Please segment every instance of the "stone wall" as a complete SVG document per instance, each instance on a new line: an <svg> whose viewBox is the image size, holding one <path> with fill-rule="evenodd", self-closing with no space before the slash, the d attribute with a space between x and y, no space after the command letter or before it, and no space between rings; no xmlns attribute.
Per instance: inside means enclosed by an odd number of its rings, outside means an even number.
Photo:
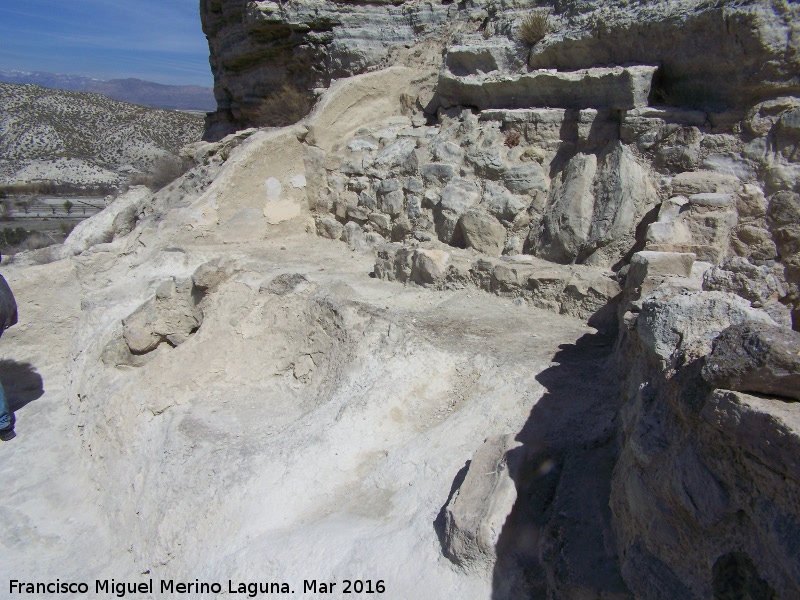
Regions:
<svg viewBox="0 0 800 600"><path fill-rule="evenodd" d="M768 296L794 307L797 292L794 211L797 202L792 121L796 100L788 98L754 105L741 122L721 114L685 109L647 107L621 112L599 109L488 109L477 113L465 107L439 111L439 117L429 125L424 115L393 118L362 129L316 165L315 188L311 193L320 234L346 240L352 247L385 243L444 245L442 249L465 248L482 255L512 258L525 253L557 264L584 264L604 269L614 279L636 250L693 253L698 260L718 265L738 256L753 268L775 268L782 291Z"/></svg>

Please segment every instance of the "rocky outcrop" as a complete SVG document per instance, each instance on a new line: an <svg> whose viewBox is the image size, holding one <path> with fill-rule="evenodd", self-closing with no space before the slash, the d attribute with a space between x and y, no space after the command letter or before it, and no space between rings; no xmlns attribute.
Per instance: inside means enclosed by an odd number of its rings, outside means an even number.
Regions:
<svg viewBox="0 0 800 600"><path fill-rule="evenodd" d="M197 306L199 298L192 294L193 286L190 280L177 281L170 279L159 285L155 291L155 295L122 321L123 329L123 337L132 354L144 354L155 350L160 343L165 342L174 347L186 341L188 337L196 332L203 320L202 310Z"/></svg>
<svg viewBox="0 0 800 600"><path fill-rule="evenodd" d="M391 52L439 32L456 13L454 5L437 2L425 3L408 2L388 3L380 1L359 3L331 1L310 4L302 2L280 3L267 0L201 0L200 7L203 29L209 41L211 69L214 74L217 109L207 120L206 139L218 139L236 129L260 124L259 107L265 98L285 83L307 93L314 88L328 87L335 79L364 72L383 64Z"/></svg>
<svg viewBox="0 0 800 600"><path fill-rule="evenodd" d="M798 575L792 542L798 513L796 465L790 455L798 439L792 391L796 375L790 314L800 306L798 147L797 8L791 4L752 2L717 6L691 1L682 3L558 2L549 16L551 30L531 48L520 43L517 32L524 10L470 3L426 6L432 23L446 14L457 34L439 40L442 59L435 90L411 84L391 117L355 123L335 142L318 125L307 128L307 192L317 232L360 251L376 251L375 276L439 290L477 288L563 314L579 316L605 332L620 331L616 351L620 388L603 419L603 433L585 437L583 448L558 446L548 434L555 481L539 488L527 478L544 454L528 434L548 418L540 412L518 437L528 458L518 463L506 437L492 437L457 483L441 512L443 552L464 568L481 571L494 562L498 581L532 580L523 596L587 597L599 580L608 595L646 599L726 597L733 579L764 597L798 594ZM219 116L228 123L245 122L267 89L255 86L287 79L304 86L327 85L326 76L372 68L394 51L387 49L401 38L411 54L432 31L425 24L410 32L403 21L422 5L360 5L355 12L369 28L379 14L404 14L373 49L338 59L348 26L331 17L325 42L311 40L323 27L316 21L297 28L293 4L277 7L261 1L230 20L230 57L241 56L244 62L214 66L226 94ZM282 54L267 77L246 62L279 39L315 45L321 58L314 67L288 75L284 67L299 59ZM579 503L590 505L595 529L581 521L585 542L571 532ZM574 482L584 481L593 464L594 503L578 501ZM513 534L527 518L537 541L528 548ZM588 547L604 564L597 570L579 558ZM252 22L257 35L244 35L239 23ZM241 90L248 76L253 94Z"/></svg>
<svg viewBox="0 0 800 600"><path fill-rule="evenodd" d="M532 69L552 68L568 71L612 64L645 64L660 65L654 99L675 106L713 104L724 107L744 108L759 100L785 94L796 94L800 88L800 65L794 51L786 53L787 43L794 46L798 33L798 7L790 3L749 2L719 7L696 1L676 3L663 1L634 5L621 1L608 2L561 2L556 5L554 31L532 49L528 64Z"/></svg>
<svg viewBox="0 0 800 600"><path fill-rule="evenodd" d="M647 351L638 359L629 354L627 367L638 374L630 378L626 403L622 413L625 443L614 473L611 502L625 581L638 598L707 598L720 591L731 579L738 578L737 589L763 580L765 589L789 598L798 592L797 564L790 540L796 539L796 466L790 450L800 442L795 406L782 401L763 399L738 392L711 390L701 382L691 361L659 378L654 367L646 367ZM733 554L743 556L743 563L727 575L719 572ZM632 385L642 374L649 383L636 392Z"/></svg>
<svg viewBox="0 0 800 600"><path fill-rule="evenodd" d="M445 550L448 558L467 569L491 569L497 560L496 547L500 534L517 498L517 491L507 463L510 450L520 445L510 435L487 439L471 460L463 482L452 496L445 508Z"/></svg>
<svg viewBox="0 0 800 600"><path fill-rule="evenodd" d="M245 123L264 94L263 81L322 85L334 69L368 69L394 54L413 55L430 30L406 31L403 20L425 11L433 23L444 13L467 32L454 37L444 58L438 99L425 86L427 71L395 67L332 83L308 118L295 126L253 133L209 185L180 196L189 174L139 212L132 231L104 247L117 263L85 250L75 263L136 285L94 291L81 322L104 322L102 341L85 333L73 345L75 407L102 481L133 480L137 487L113 522L136 523L138 567L190 563L169 553L201 530L206 547L231 547L230 560L251 567L271 552L288 571L313 534L361 565L413 558L421 576L392 592L403 597L436 597L447 580L458 597L487 598L490 570L493 597L682 599L798 596L798 493L797 336L787 328L800 300L797 182L797 98L763 95L792 90L794 54L774 59L794 29L792 6L756 2L714 9L698 3L560 3L550 17L555 29L529 51L510 37L523 13L481 5L228 3L202 3L224 105L221 124ZM208 524L248 522L248 533L232 543L224 527L187 528L201 506L217 506L220 489L233 501L226 515L205 514ZM125 456L157 456L143 440L166 440L165 469L141 470ZM187 469L193 478L156 507L146 492ZM495 93L491 85L522 80L553 83L527 95ZM724 51L743 60L736 78L730 65L700 64ZM543 337L572 323L575 335L557 349ZM397 29L380 32L373 25L387 15L399 15ZM168 367L180 359L190 363L176 384ZM316 66L302 65L305 50L324 53ZM545 74L547 56L571 68ZM619 47L603 65L594 64L612 42ZM140 405L129 399L154 379ZM222 144L196 148L207 160ZM729 107L718 104L722 93L736 93ZM232 402L234 419L213 404ZM343 244L304 237L304 229ZM480 81L474 97L460 84ZM746 52L763 62L754 72ZM351 14L365 24L355 33Z"/></svg>
<svg viewBox="0 0 800 600"><path fill-rule="evenodd" d="M712 352L707 356L702 372L703 379L709 384L716 388L777 396L788 399L800 400L800 334L788 329L749 322L725 329L715 341Z"/></svg>
<svg viewBox="0 0 800 600"><path fill-rule="evenodd" d="M554 182L540 231L531 230L531 244L538 256L560 263L585 262L592 257L594 263L613 261L624 255L635 244L634 229L646 212L656 203L655 191L646 173L637 163L630 151L620 145L615 145L600 155L578 153L570 160ZM600 258L604 253L608 257L605 261Z"/></svg>
<svg viewBox="0 0 800 600"><path fill-rule="evenodd" d="M208 120L206 136L217 139L234 128L256 124L259 103L286 81L303 90L327 86L335 78L363 72L394 59L424 61L435 70L443 66L439 92L445 104L504 108L538 106L631 108L643 105L648 95L658 102L677 106L706 104L744 109L759 100L800 91L799 66L793 52L784 52L797 36L798 9L792 4L753 2L718 8L696 0L678 3L664 1L633 6L626 2L557 2L550 18L550 32L529 51L518 37L519 22L528 13L518 8L496 6L481 0L456 5L447 3L383 2L349 3L332 1L316 4L242 0L202 0L201 17L209 43L218 109ZM614 66L631 64L659 66L651 91L652 68ZM443 25L461 33L448 40L440 31ZM434 112L439 102L427 95L422 104ZM446 45L448 50L442 63L437 52ZM523 82L536 79L535 93ZM420 50L404 53L404 48L417 45Z"/></svg>
<svg viewBox="0 0 800 600"><path fill-rule="evenodd" d="M701 291L710 281L723 282L721 271L694 262L691 254L644 252L634 255L627 276L623 304L627 306L618 347L623 403L621 411L622 450L612 478L611 504L623 579L638 598L692 598L725 597L726 590L756 589L761 597L790 597L798 592L797 562L789 541L799 506L793 499L798 485L796 467L787 454L800 440L792 392L798 342L795 332L778 326L760 304L727 291Z"/></svg>
<svg viewBox="0 0 800 600"><path fill-rule="evenodd" d="M520 74L503 74L495 68L489 75L473 74L458 76L453 73L448 62L439 79L437 90L443 106L463 105L474 106L482 109L497 108L561 107L574 109L589 108L605 108L617 110L626 110L647 105L653 77L657 67L646 66L595 68L566 72L549 69L542 69Z"/></svg>

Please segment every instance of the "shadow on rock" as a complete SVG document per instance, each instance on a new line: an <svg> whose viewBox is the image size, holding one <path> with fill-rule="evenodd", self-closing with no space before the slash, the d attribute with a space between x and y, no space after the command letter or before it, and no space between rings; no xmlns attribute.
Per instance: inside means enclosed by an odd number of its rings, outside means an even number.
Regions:
<svg viewBox="0 0 800 600"><path fill-rule="evenodd" d="M456 493L464 481L466 477L471 461L466 461L465 465L457 473L450 490L447 500L440 510L436 518L433 523L434 529L441 545L443 554L452 560L449 554L449 546L447 542L446 521L446 509Z"/></svg>
<svg viewBox="0 0 800 600"><path fill-rule="evenodd" d="M553 359L555 365L543 371L537 378L547 391L533 408L530 417L515 439L522 444L506 453L506 462L517 491L517 499L501 530L496 547L497 558L493 570L493 600L600 597L605 598L631 598L620 574L611 522L609 503L611 477L617 457L616 421L620 400L615 369L610 360L614 337L595 334L584 336L573 345L562 345Z"/></svg>
<svg viewBox="0 0 800 600"><path fill-rule="evenodd" d="M30 363L25 362L19 363L14 360L0 360L0 379L10 408L13 413L44 395L43 380Z"/></svg>

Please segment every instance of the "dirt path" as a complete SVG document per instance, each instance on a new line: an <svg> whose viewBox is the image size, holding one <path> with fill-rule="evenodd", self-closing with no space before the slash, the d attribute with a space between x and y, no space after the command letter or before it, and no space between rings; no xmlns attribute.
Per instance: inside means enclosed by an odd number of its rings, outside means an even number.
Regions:
<svg viewBox="0 0 800 600"><path fill-rule="evenodd" d="M7 581L11 579L45 581L51 576L66 580L85 577L106 568L112 555L112 541L105 517L99 509L97 492L87 473L80 434L68 406L66 395L69 378L69 346L80 309L80 287L68 262L21 270L9 269L6 276L18 302L19 323L4 334L0 346L0 376L16 418L16 438L0 445L0 527L4 533L0 538L0 553L5 557L0 566L0 579Z"/></svg>

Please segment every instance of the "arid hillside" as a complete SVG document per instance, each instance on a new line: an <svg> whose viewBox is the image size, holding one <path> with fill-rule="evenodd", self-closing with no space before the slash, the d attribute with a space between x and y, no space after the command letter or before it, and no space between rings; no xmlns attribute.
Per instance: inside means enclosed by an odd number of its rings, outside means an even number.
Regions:
<svg viewBox="0 0 800 600"><path fill-rule="evenodd" d="M164 161L175 160L181 147L201 138L203 127L203 118L195 115L152 108L116 101L102 95L50 89L37 86L0 83L0 185L44 181L88 187L121 186L137 175L148 175Z"/></svg>

